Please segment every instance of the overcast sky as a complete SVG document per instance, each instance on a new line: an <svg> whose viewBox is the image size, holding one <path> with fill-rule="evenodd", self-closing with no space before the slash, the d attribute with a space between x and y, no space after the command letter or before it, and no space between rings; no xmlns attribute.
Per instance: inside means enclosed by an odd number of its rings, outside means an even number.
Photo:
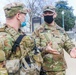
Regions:
<svg viewBox="0 0 76 75"><path fill-rule="evenodd" d="M69 6L72 6L74 10L74 14L76 17L76 5L75 0L68 0Z"/></svg>
<svg viewBox="0 0 76 75"><path fill-rule="evenodd" d="M2 23L5 22L5 17L3 9L4 6L10 2L13 2L17 0L0 0L0 20ZM76 5L75 0L68 0L69 6L72 6L74 10L74 14L76 17Z"/></svg>

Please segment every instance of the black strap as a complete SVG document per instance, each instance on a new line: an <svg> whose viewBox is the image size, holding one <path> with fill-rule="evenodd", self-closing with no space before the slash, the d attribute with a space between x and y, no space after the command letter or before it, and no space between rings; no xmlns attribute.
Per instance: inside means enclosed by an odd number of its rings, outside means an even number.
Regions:
<svg viewBox="0 0 76 75"><path fill-rule="evenodd" d="M20 35L17 39L12 47L12 52L16 52L16 49L19 45L22 39L25 35Z"/></svg>
<svg viewBox="0 0 76 75"><path fill-rule="evenodd" d="M40 74L41 75L47 75L45 69L44 71L43 67L41 67Z"/></svg>
<svg viewBox="0 0 76 75"><path fill-rule="evenodd" d="M20 35L17 39L12 47L12 48L11 52L7 58L8 60L11 56L13 52L14 54L16 51L16 49L19 45L23 37L27 35Z"/></svg>
<svg viewBox="0 0 76 75"><path fill-rule="evenodd" d="M34 41L34 45L35 45L33 49L34 50L35 50L34 54L38 54L39 53L38 50L40 49L37 48L35 38Z"/></svg>
<svg viewBox="0 0 76 75"><path fill-rule="evenodd" d="M12 52L16 52L16 49L19 45L23 37L27 35L20 35L17 39L12 47ZM25 57L26 62L28 63L29 67L31 67L31 63L30 58L28 55Z"/></svg>
<svg viewBox="0 0 76 75"><path fill-rule="evenodd" d="M26 62L28 63L29 67L31 67L31 63L30 58L28 55L25 57Z"/></svg>

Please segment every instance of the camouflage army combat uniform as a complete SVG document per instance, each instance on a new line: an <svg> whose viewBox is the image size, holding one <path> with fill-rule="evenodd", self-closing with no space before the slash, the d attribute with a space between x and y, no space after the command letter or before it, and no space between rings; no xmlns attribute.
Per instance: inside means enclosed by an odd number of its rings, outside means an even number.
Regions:
<svg viewBox="0 0 76 75"><path fill-rule="evenodd" d="M67 67L64 57L64 53L63 50L66 50L69 54L70 51L74 46L70 39L69 39L67 35L61 27L60 27L55 23L53 23L55 24L50 27L45 23L43 24L39 27L39 28L35 30L33 34L34 38L36 38L36 43L39 48L43 49L42 53L43 59L43 65L42 65L44 70L46 71L46 75L65 75L65 70ZM58 52L61 53L57 55L53 54L46 53L45 50L46 47L49 42L53 43L52 44L52 46L51 44L52 48L58 50Z"/></svg>
<svg viewBox="0 0 76 75"><path fill-rule="evenodd" d="M0 28L0 75L38 75L39 71L37 68L39 68L35 65L39 63L36 62L36 64L34 64L37 59L36 56L36 54L34 54L34 48L35 44L34 43L34 39L28 36L27 35L22 38L19 44L17 41L16 41L20 35L24 35L20 30L18 31L19 28L22 23L24 23L25 18L27 11L28 11L24 5L25 4L23 4L19 2L15 3L11 3L5 6L4 9L6 18L6 23L2 26L4 27ZM14 43L16 47L17 45L17 47L13 49L14 45L13 47ZM13 21L13 17L14 18L16 22ZM11 19L14 23L10 22ZM7 22L8 19L9 22ZM19 38L18 42L20 40ZM13 28L12 26L13 24ZM26 58L27 56L27 60ZM9 23L11 24L8 24ZM17 31L16 29L17 28ZM8 74L7 73L8 71Z"/></svg>
<svg viewBox="0 0 76 75"><path fill-rule="evenodd" d="M4 56L0 56L1 57L3 58L0 61L2 60L3 61L3 60L7 60L10 59L10 60L17 59L21 58L21 56L26 56L27 54L30 54L30 52L34 46L34 43L33 40L29 36L25 36L25 37L24 36L22 40L19 47L18 46L16 52L11 54L11 56L9 57L10 54L11 53L11 50L14 43L17 38L20 35L20 33L15 31L15 30L12 28L11 27L5 27L0 29L0 37L2 38L0 39L0 46L2 46L0 47L0 52L3 53L2 55L4 54ZM17 75L19 75L18 73ZM3 29L5 29L3 30ZM5 31L4 31L5 30ZM3 52L4 52L4 53Z"/></svg>

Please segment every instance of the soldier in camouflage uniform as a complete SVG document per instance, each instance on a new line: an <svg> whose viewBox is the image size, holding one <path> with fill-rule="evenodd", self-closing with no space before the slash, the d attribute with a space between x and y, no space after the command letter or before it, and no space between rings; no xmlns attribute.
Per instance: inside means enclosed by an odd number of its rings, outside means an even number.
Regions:
<svg viewBox="0 0 76 75"><path fill-rule="evenodd" d="M20 74L20 69L15 73L13 74L13 73L9 73L7 74L6 66L7 67L8 67L12 64L13 66L13 62L10 62L12 63L6 65L7 60L14 60L19 59L21 60L22 58L27 56L28 54L31 58L31 55L33 55L33 53L31 53L31 49L32 51L34 46L34 41L31 37L27 36L24 36L18 47L16 48L15 52L12 52L12 47L17 39L20 35L23 35L23 33L19 30L21 26L21 25L25 24L24 21L25 21L25 17L28 11L28 9L23 5L25 4L19 3L11 3L7 5L4 7L4 8L6 19L6 24L5 22L4 27L0 28L0 74L1 75L37 75L39 75L35 73L35 69L34 71L30 71L30 74L29 71L27 70L26 72L27 72L29 73L25 73L22 72L25 72L25 71L23 68L21 72L22 73L24 73L23 74L21 74ZM5 72L4 70L2 74L1 73L2 71L1 70L3 67L5 70ZM10 67L9 71L10 69L10 72L11 72L12 69ZM12 67L14 68L14 67L16 64ZM16 67L16 69L14 71L18 69ZM19 65L20 67L19 63L17 66Z"/></svg>
<svg viewBox="0 0 76 75"><path fill-rule="evenodd" d="M43 69L46 73L46 75L65 75L65 71L67 67L64 57L64 53L63 50L65 50L72 56L70 57L76 58L76 50L75 46L72 42L67 35L64 30L55 23L54 18L56 18L57 15L55 11L55 7L53 6L47 6L45 7L44 7L43 11L44 21L45 21L39 28L35 30L33 34L34 38L36 38L36 43L38 47L42 52L43 62Z"/></svg>

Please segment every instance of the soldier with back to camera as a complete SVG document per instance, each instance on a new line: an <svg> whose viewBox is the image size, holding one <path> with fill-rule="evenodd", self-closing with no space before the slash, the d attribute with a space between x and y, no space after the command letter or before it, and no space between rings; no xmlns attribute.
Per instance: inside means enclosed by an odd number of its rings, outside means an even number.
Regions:
<svg viewBox="0 0 76 75"><path fill-rule="evenodd" d="M35 69L38 69L34 66L33 62L32 58L33 60L32 56L34 56L34 53L32 51L34 47L34 40L30 37L26 35L22 35L24 34L20 31L20 27L24 25L25 23L26 15L28 11L28 10L23 3L18 2L14 2L14 3L7 4L4 8L6 19L6 24L5 22L4 27L0 28L0 75L39 75L38 71Z"/></svg>

